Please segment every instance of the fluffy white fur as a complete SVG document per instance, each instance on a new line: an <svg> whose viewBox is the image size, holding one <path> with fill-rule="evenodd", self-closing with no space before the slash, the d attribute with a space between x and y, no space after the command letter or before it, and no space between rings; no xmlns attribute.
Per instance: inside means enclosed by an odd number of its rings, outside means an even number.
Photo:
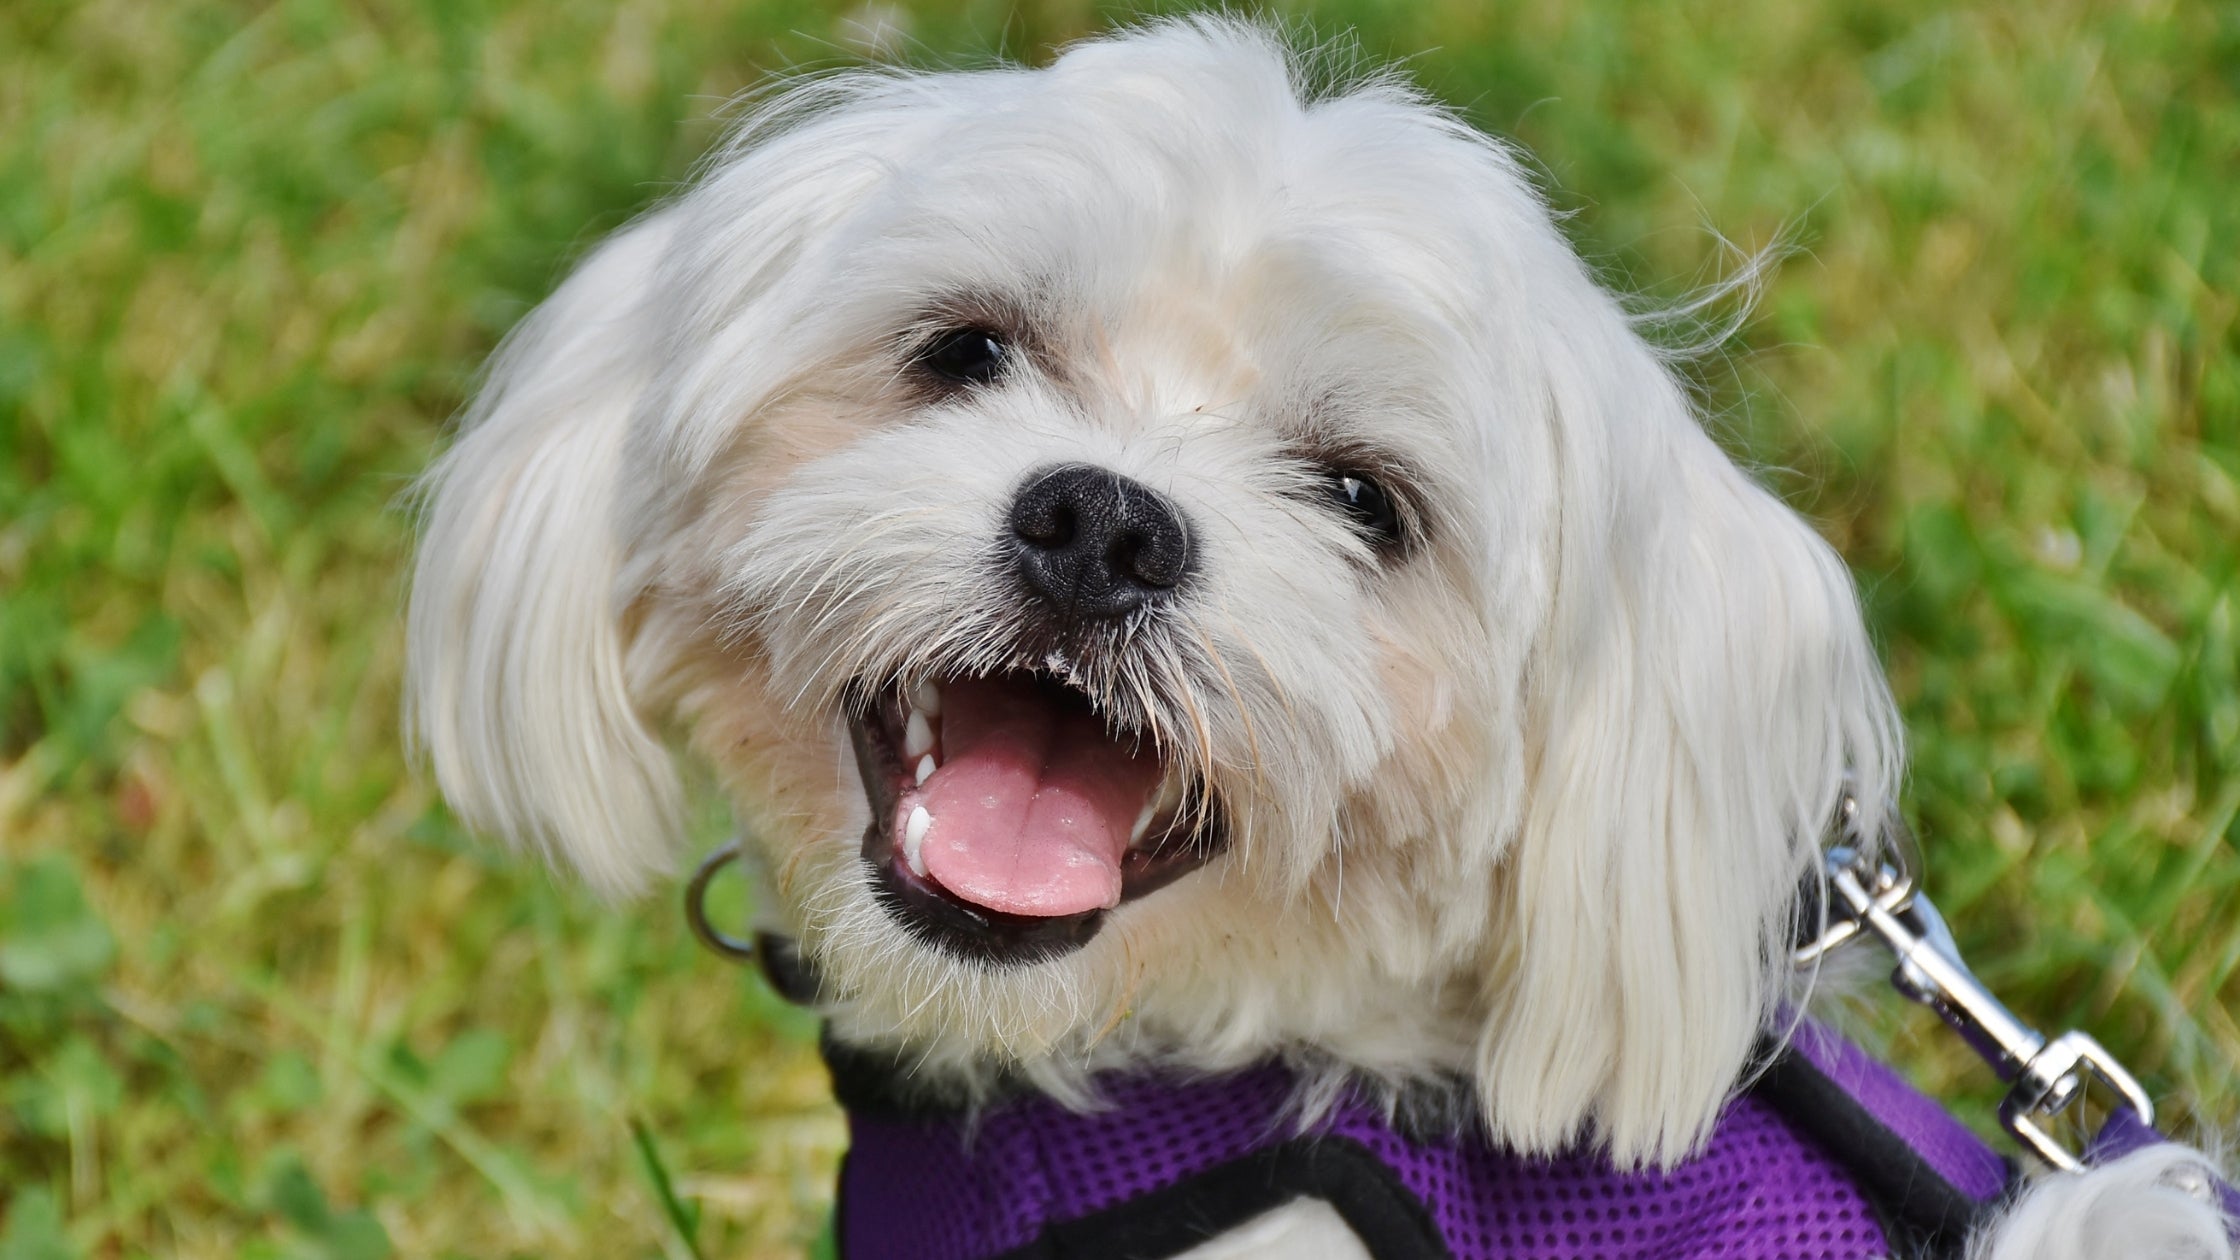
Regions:
<svg viewBox="0 0 2240 1260"><path fill-rule="evenodd" d="M1678 1161L1701 1141L1780 998L1788 905L1850 768L1870 803L1892 796L1901 767L1896 721L1843 564L1806 524L1720 453L1657 353L1573 253L1513 153L1383 76L1322 87L1263 30L1196 20L1075 46L1047 69L928 74L868 71L805 82L759 108L691 186L598 249L507 343L458 441L431 474L410 622L412 720L449 798L470 824L538 848L616 894L669 869L681 795L664 736L681 733L732 789L787 924L822 968L841 1037L902 1048L966 1087L1007 1065L1070 1097L1093 1068L1152 1057L1218 1069L1281 1050L1386 1082L1466 1073L1497 1136L1529 1151L1594 1139L1622 1163ZM857 846L868 817L839 714L847 685L1016 664L1019 609L988 555L1011 495L1028 471L1056 462L1095 462L1166 493L1190 518L1203 569L1185 600L1061 666L1110 710L1205 775L1231 809L1236 843L1209 867L1120 910L1084 950L1034 967L993 969L919 945L872 899ZM2160 1255L2227 1256L2201 1219L2151 1210L2153 1176L2124 1166L2047 1191L2011 1218L2030 1255L2093 1255L2094 1223L2153 1213L2176 1241ZM1031 353L999 386L940 398L911 387L904 349L940 322L969 316L1024 328ZM1326 454L1378 460L1408 507L1416 544L1382 557L1311 493Z"/></svg>
<svg viewBox="0 0 2240 1260"><path fill-rule="evenodd" d="M2097 1260L2121 1256L2143 1260L2227 1260L2234 1253L2212 1186L2217 1170L2199 1152L2173 1145L2145 1149L2083 1175L2042 1179L1970 1247L1970 1260Z"/></svg>

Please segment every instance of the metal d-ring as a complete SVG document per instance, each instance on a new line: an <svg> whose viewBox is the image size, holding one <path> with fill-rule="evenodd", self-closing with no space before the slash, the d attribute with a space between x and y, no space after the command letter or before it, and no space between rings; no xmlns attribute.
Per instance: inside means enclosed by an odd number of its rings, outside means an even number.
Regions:
<svg viewBox="0 0 2240 1260"><path fill-rule="evenodd" d="M1840 870L1852 872L1878 908L1891 915L1905 912L1918 894L1922 864L1918 844L1894 802L1889 803L1880 845L1863 844L1853 833L1861 805L1847 778L1836 821L1837 834L1851 838L1849 843L1838 842L1828 850L1820 878L1831 881ZM1838 947L1869 931L1858 905L1828 904L1825 922L1817 938L1794 949L1791 960L1799 968L1810 967Z"/></svg>
<svg viewBox="0 0 2240 1260"><path fill-rule="evenodd" d="M715 926L706 913L706 893L714 878L724 867L743 858L742 842L735 839L713 851L701 862L685 889L685 914L692 931L702 944L718 955L737 962L746 963L756 960L757 950L754 940L731 936Z"/></svg>

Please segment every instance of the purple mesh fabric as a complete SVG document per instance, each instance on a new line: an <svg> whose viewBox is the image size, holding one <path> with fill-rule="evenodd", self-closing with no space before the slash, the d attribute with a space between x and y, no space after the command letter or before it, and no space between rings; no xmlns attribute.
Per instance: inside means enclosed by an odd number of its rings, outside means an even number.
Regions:
<svg viewBox="0 0 2240 1260"><path fill-rule="evenodd" d="M1368 1145L1424 1201L1457 1260L1556 1260L1731 1258L1738 1260L1845 1260L1884 1255L1889 1249L1871 1210L1842 1170L1761 1101L1745 1097L1728 1106L1706 1151L1671 1173L1621 1172L1590 1153L1535 1160L1500 1152L1468 1138L1421 1144L1399 1137L1364 1108L1350 1109L1332 1130Z"/></svg>
<svg viewBox="0 0 2240 1260"><path fill-rule="evenodd" d="M2008 1170L2000 1156L1957 1120L1907 1085L1893 1070L1848 1041L1818 1025L1802 1024L1791 1041L1792 1047L1874 1115L1936 1170L1952 1187L1982 1202L1997 1197L2007 1182Z"/></svg>
<svg viewBox="0 0 2240 1260"><path fill-rule="evenodd" d="M1842 1168L1766 1103L1745 1094L1728 1105L1705 1151L1671 1173L1619 1171L1589 1152L1529 1160L1463 1136L1426 1140L1403 1135L1358 1098L1341 1103L1307 1132L1352 1140L1371 1150L1426 1208L1457 1260L1859 1260L1890 1250L1871 1209ZM1125 1076L1106 1083L1107 1110L1076 1115L1039 1096L1024 1097L984 1117L974 1136L950 1120L910 1121L851 1116L853 1143L842 1177L840 1219L849 1260L984 1260L1033 1242L1047 1224L1080 1219L1297 1135L1285 1112L1294 1081L1280 1069L1268 1067L1202 1082ZM1997 1192L1997 1158L1932 1104L1832 1036L1813 1046L1815 1063L1842 1073L1893 1126L1919 1141L1957 1187Z"/></svg>
<svg viewBox="0 0 2240 1260"><path fill-rule="evenodd" d="M849 1260L908 1257L912 1260L984 1260L1032 1241L1046 1223L1074 1219L1177 1182L1291 1134L1280 1122L1292 1080L1278 1069L1264 1068L1233 1076L1186 1083L1134 1076L1105 1083L1106 1111L1075 1114L1040 1096L1023 1097L984 1117L969 1139L961 1125L947 1118L924 1122L851 1117L851 1145L841 1177L840 1200Z"/></svg>

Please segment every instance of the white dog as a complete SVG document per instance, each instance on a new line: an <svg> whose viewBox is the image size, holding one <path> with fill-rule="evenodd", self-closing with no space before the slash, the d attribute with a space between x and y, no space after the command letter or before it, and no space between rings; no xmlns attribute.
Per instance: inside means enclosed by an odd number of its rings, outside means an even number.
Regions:
<svg viewBox="0 0 2240 1260"><path fill-rule="evenodd" d="M505 345L457 443L432 472L410 620L412 720L450 801L470 824L534 847L619 895L671 869L681 790L664 732L681 731L732 792L787 928L818 972L835 1040L905 1053L926 1079L971 1092L1005 1076L1086 1103L1096 1071L1146 1061L1220 1072L1288 1051L1383 1088L1465 1077L1491 1139L1525 1153L1596 1144L1617 1166L1678 1164L1702 1146L1783 998L1789 916L1848 771L1863 786L1868 836L1901 774L1898 724L1840 558L1708 439L1674 375L1570 249L1515 155L1386 76L1316 89L1275 37L1242 24L1194 20L1075 46L1045 70L850 74L803 83L756 113L690 187L600 247ZM2232 1257L2189 1154L2168 1146L2026 1195L1986 1255ZM1348 1254L1342 1227L1298 1209L1231 1238L1229 1252Z"/></svg>

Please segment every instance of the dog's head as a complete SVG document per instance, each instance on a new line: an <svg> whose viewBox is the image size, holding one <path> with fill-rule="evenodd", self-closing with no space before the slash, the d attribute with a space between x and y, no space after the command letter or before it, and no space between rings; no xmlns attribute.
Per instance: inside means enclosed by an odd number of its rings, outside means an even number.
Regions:
<svg viewBox="0 0 2240 1260"><path fill-rule="evenodd" d="M1674 1157L1705 1131L1773 1003L1788 904L1849 768L1879 802L1897 771L1893 720L1844 569L1827 547L1706 439L1672 375L1575 257L1510 152L1384 79L1313 93L1275 40L1252 28L1198 21L1077 46L1044 70L838 76L801 86L757 114L689 189L600 248L506 345L459 441L434 470L411 615L414 720L448 796L470 823L542 847L611 892L636 888L669 860L680 791L660 730L682 730L732 790L787 920L820 970L839 1032L951 1067L1008 1064L1062 1088L1073 1068L1160 1053L1214 1066L1301 1045L1373 1074L1470 1073L1498 1134L1527 1149L1561 1145L1589 1126L1622 1158Z"/></svg>

